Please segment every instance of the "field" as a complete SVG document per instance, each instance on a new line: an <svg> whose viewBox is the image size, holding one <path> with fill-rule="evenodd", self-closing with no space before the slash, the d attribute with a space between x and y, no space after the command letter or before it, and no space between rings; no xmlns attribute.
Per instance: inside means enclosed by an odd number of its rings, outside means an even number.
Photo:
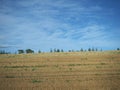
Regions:
<svg viewBox="0 0 120 90"><path fill-rule="evenodd" d="M51 53L31 54L18 54L16 55L12 54L4 55L0 55L0 90L120 90L120 51L107 51L105 52L83 52L55 53Z"/></svg>

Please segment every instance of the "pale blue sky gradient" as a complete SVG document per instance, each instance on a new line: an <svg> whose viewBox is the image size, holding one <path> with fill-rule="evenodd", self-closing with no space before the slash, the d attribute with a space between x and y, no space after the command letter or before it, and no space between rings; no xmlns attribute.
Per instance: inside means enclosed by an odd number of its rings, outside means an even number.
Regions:
<svg viewBox="0 0 120 90"><path fill-rule="evenodd" d="M67 50L72 49L76 50L80 50L82 48L86 49L90 47L98 48L99 49L109 50L115 49L120 46L120 0L0 0L0 49L2 50L15 51L19 49L26 49L30 48L36 51L40 49L40 50L45 51L49 51L51 47L52 48L57 48Z"/></svg>

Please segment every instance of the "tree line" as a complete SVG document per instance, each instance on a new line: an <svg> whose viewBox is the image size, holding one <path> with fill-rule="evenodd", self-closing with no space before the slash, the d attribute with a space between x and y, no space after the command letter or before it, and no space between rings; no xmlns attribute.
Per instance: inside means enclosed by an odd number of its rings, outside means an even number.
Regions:
<svg viewBox="0 0 120 90"><path fill-rule="evenodd" d="M11 53L4 50L0 50L0 54L11 54Z"/></svg>
<svg viewBox="0 0 120 90"><path fill-rule="evenodd" d="M98 50L97 48L88 48L87 50L82 48L79 50L72 50L74 49L66 51L62 50L64 49L59 49L53 48L55 49L50 49L50 51L48 52L53 53L58 52L56 53L63 52L86 52L87 51L92 52L97 51L95 52L100 51L104 51L101 49ZM27 50L23 51L25 50L18 50L18 54L27 53L34 53L34 50L28 49ZM42 53L42 51L40 50L38 50L38 53ZM117 50L120 50L120 48L117 48Z"/></svg>
<svg viewBox="0 0 120 90"><path fill-rule="evenodd" d="M85 49L81 48L80 50L72 50L74 49L66 51L62 50L64 49L59 49L53 48L55 49L50 49L49 53L50 51L50 53L59 52L84 52L89 51L90 52L97 51L95 52L100 51L104 51L101 49L98 50L97 48L91 48ZM16 54L19 53L17 54L22 54L35 53L34 50L30 49L22 50L24 49L20 49L16 52L18 53L14 53ZM9 52L4 51L6 50L0 50L0 54L12 54ZM41 49L40 51L39 49L37 53L42 53ZM118 51L120 50L120 48L115 49Z"/></svg>
<svg viewBox="0 0 120 90"><path fill-rule="evenodd" d="M79 50L75 50L71 49L73 50L68 50L67 52L80 52L89 51L98 51L97 47L96 49L92 48L87 49L89 50L85 50L82 48ZM18 54L29 53L34 53L34 50L28 49L24 50L20 49L22 50L18 50ZM50 49L49 53L50 51L50 53L57 52L65 52L67 51L62 50L64 49L59 49L53 48L55 49ZM40 50L38 50L38 53L42 53L42 51ZM102 51L102 50L103 49L99 50Z"/></svg>
<svg viewBox="0 0 120 90"><path fill-rule="evenodd" d="M27 53L34 53L34 50L30 49L22 50L23 49L19 50L18 49L18 54Z"/></svg>

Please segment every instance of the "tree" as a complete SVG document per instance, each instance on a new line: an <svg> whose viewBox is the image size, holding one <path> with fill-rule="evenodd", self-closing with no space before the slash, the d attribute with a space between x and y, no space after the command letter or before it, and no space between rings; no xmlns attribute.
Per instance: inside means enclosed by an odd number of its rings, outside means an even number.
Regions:
<svg viewBox="0 0 120 90"><path fill-rule="evenodd" d="M34 53L34 51L30 49L26 49L26 53Z"/></svg>
<svg viewBox="0 0 120 90"><path fill-rule="evenodd" d="M4 54L5 51L1 50L0 53L0 54Z"/></svg>
<svg viewBox="0 0 120 90"><path fill-rule="evenodd" d="M82 47L80 51L83 52L83 48Z"/></svg>
<svg viewBox="0 0 120 90"><path fill-rule="evenodd" d="M56 48L55 47L54 52L57 52Z"/></svg>
<svg viewBox="0 0 120 90"><path fill-rule="evenodd" d="M38 53L41 53L41 50L39 50Z"/></svg>
<svg viewBox="0 0 120 90"><path fill-rule="evenodd" d="M61 48L61 52L64 52L63 48L62 50Z"/></svg>
<svg viewBox="0 0 120 90"><path fill-rule="evenodd" d="M93 51L95 51L93 47L92 50Z"/></svg>
<svg viewBox="0 0 120 90"><path fill-rule="evenodd" d="M60 52L60 50L58 48L56 52Z"/></svg>
<svg viewBox="0 0 120 90"><path fill-rule="evenodd" d="M97 47L96 50L97 51L98 51Z"/></svg>
<svg viewBox="0 0 120 90"><path fill-rule="evenodd" d="M0 53L1 54L10 54L10 52L6 52L5 50L1 50Z"/></svg>
<svg viewBox="0 0 120 90"><path fill-rule="evenodd" d="M53 51L51 48L50 50L51 54Z"/></svg>
<svg viewBox="0 0 120 90"><path fill-rule="evenodd" d="M89 48L88 51L91 51L91 48Z"/></svg>
<svg viewBox="0 0 120 90"><path fill-rule="evenodd" d="M71 51L74 52L73 48Z"/></svg>
<svg viewBox="0 0 120 90"><path fill-rule="evenodd" d="M120 48L117 48L117 50L120 50Z"/></svg>
<svg viewBox="0 0 120 90"><path fill-rule="evenodd" d="M23 54L24 52L24 50L18 50L18 54Z"/></svg>

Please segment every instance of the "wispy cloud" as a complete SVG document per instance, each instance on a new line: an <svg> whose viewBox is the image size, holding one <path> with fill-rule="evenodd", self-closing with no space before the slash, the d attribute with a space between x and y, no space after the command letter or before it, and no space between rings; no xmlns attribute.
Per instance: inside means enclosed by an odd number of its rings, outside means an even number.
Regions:
<svg viewBox="0 0 120 90"><path fill-rule="evenodd" d="M0 48L9 48L9 46L2 46L1 44Z"/></svg>
<svg viewBox="0 0 120 90"><path fill-rule="evenodd" d="M115 31L113 30L115 29L110 27L112 26L109 26L108 22L103 22L106 20L104 16L106 15L110 16L112 12L111 12L110 8L105 8L101 6L98 4L87 3L86 0L77 1L73 0L68 0L70 1L64 0L43 0L45 1L37 0L19 0L21 1L15 0L14 2L9 0L5 0L7 1L0 1L0 33L0 45L5 46L3 45L14 46L21 48L37 48L35 49L41 48L44 50L55 47L58 48L63 48L67 49L72 48L88 47L96 45L96 47L102 47L107 46L112 43L116 43L119 41L114 39L110 41L110 38L115 36L112 35L114 31L117 34L120 31ZM108 30L109 29L113 32L109 32ZM117 35L117 40L119 37L119 35ZM114 44L112 45L115 46Z"/></svg>

